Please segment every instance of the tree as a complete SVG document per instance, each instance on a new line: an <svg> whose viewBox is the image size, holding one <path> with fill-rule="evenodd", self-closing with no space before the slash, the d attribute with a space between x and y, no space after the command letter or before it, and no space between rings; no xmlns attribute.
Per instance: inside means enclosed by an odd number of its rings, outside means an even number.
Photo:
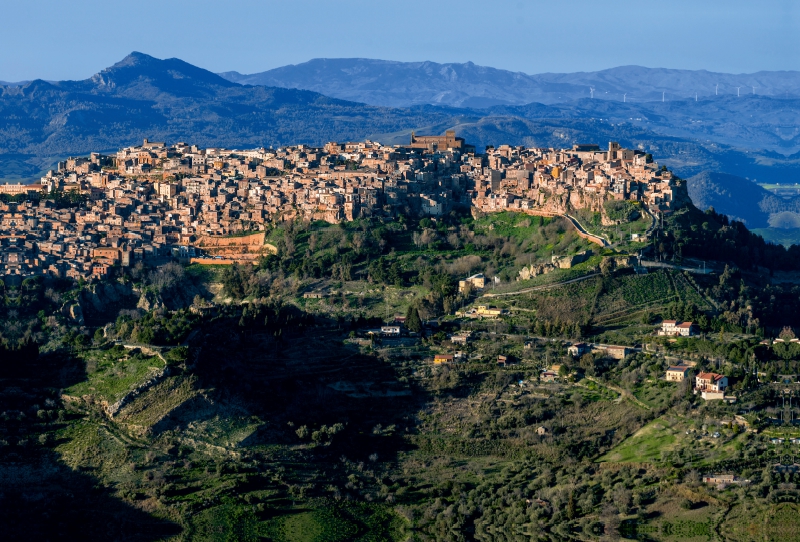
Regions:
<svg viewBox="0 0 800 542"><path fill-rule="evenodd" d="M593 354L589 353L585 353L580 359L580 366L590 375L595 375L595 360Z"/></svg>
<svg viewBox="0 0 800 542"><path fill-rule="evenodd" d="M241 275L241 270L238 264L236 263L224 269L221 275L221 281L223 285L223 289L226 294L234 298L239 299L245 297L244 282Z"/></svg>
<svg viewBox="0 0 800 542"><path fill-rule="evenodd" d="M613 500L620 514L629 514L632 503L632 495L630 490L621 485L616 487L613 492Z"/></svg>
<svg viewBox="0 0 800 542"><path fill-rule="evenodd" d="M171 366L180 364L185 362L188 358L188 348L185 346L179 346L168 351L164 357L167 364Z"/></svg>
<svg viewBox="0 0 800 542"><path fill-rule="evenodd" d="M607 258L603 258L600 264L600 270L603 276L607 277L613 272L614 268L614 262L611 258L605 257Z"/></svg>
<svg viewBox="0 0 800 542"><path fill-rule="evenodd" d="M418 333L422 331L422 322L418 312L417 308L412 306L408 310L406 316L406 320L405 325L410 331Z"/></svg>
<svg viewBox="0 0 800 542"><path fill-rule="evenodd" d="M388 269L387 278L387 283L390 283L398 287L402 287L403 283L402 275L402 271L399 262L395 261Z"/></svg>

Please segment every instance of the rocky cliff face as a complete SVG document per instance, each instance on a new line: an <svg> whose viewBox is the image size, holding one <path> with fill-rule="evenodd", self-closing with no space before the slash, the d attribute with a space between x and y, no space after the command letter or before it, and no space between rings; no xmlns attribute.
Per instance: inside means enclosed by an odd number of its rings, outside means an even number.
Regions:
<svg viewBox="0 0 800 542"><path fill-rule="evenodd" d="M148 288L140 292L137 307L147 311L159 309L172 310L178 310L191 306L196 296L207 297L208 293L202 284L197 284L189 279L185 279L168 287L157 290Z"/></svg>
<svg viewBox="0 0 800 542"><path fill-rule="evenodd" d="M62 314L80 325L84 325L87 318L105 317L113 318L122 308L134 308L139 294L130 283L112 282L99 282L90 284L81 291L76 300L66 303L62 309Z"/></svg>
<svg viewBox="0 0 800 542"><path fill-rule="evenodd" d="M146 290L142 292L137 304L137 308L147 311L166 308L164 302L160 295L150 290Z"/></svg>
<svg viewBox="0 0 800 542"><path fill-rule="evenodd" d="M85 320L83 314L83 310L80 303L72 303L65 305L62 309L62 313L69 317L71 320L81 326L85 324Z"/></svg>
<svg viewBox="0 0 800 542"><path fill-rule="evenodd" d="M680 179L675 182L673 189L673 208L678 209L682 208L688 205L692 205L692 200L689 195L688 186L688 181Z"/></svg>
<svg viewBox="0 0 800 542"><path fill-rule="evenodd" d="M120 282L101 282L90 284L82 290L76 299L65 304L62 308L62 314L80 325L84 325L86 318L98 317L102 316L113 317L120 309L133 306L138 295L129 283L125 284Z"/></svg>
<svg viewBox="0 0 800 542"><path fill-rule="evenodd" d="M195 284L190 280L183 280L176 284L158 291L151 286L142 289L134 286L130 283L114 282L103 282L93 283L84 288L76 300L68 303L62 309L62 313L74 321L83 325L85 318L93 318L102 316L108 318L114 318L121 309L140 309L144 311L162 310L178 310L191 306L195 296L208 297L208 292L200 285Z"/></svg>
<svg viewBox="0 0 800 542"><path fill-rule="evenodd" d="M103 282L91 284L83 290L80 297L81 304L84 308L88 308L90 312L101 313L105 313L112 309L120 310L122 304L129 304L136 295L131 285L118 282Z"/></svg>

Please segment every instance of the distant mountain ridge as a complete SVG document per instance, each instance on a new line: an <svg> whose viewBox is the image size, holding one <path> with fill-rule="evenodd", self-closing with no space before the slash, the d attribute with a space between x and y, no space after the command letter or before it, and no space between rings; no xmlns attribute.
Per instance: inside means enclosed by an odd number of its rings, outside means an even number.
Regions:
<svg viewBox="0 0 800 542"><path fill-rule="evenodd" d="M800 71L765 71L748 74L730 74L710 72L705 70L685 70L624 66L593 72L526 74L468 63L404 62L360 58L318 59L295 65L289 65L258 73L246 75L231 71L219 74L236 83L312 90L334 97L376 105L398 107L427 104L477 108L498 105L520 105L536 102L546 104L561 103L583 98L594 98L638 103L663 99L676 100L721 95L756 94L783 98L800 97Z"/></svg>
<svg viewBox="0 0 800 542"><path fill-rule="evenodd" d="M250 75L228 72L220 75L236 83L309 90L337 98L385 107L411 107L425 104L471 109L475 114L511 116L533 119L602 119L616 124L627 123L667 136L695 139L755 150L763 149L789 155L800 152L800 72L762 72L740 75L688 70L674 70L625 66L594 72L531 75L467 63L401 62L357 58L353 59L318 59Z"/></svg>
<svg viewBox="0 0 800 542"><path fill-rule="evenodd" d="M384 108L343 101L310 91L258 86L243 86L178 59L161 60L135 51L121 61L86 80L54 82L35 80L21 86L0 86L0 178L31 178L64 156L114 149L141 141L145 137L166 141L186 140L205 146L255 147L295 143L318 144L331 140L360 140L373 133L392 133L445 122L454 113Z"/></svg>
<svg viewBox="0 0 800 542"><path fill-rule="evenodd" d="M459 107L484 107L501 104L515 104L528 103L544 96L530 87L529 75L476 65L470 62L462 64L440 64L432 62L420 62L412 63L366 59L315 59L305 63L281 67L257 74L243 75L236 72L227 72L220 75L236 83L306 89L321 88L329 95L360 102L393 107L407 107L415 105L443 105Z"/></svg>

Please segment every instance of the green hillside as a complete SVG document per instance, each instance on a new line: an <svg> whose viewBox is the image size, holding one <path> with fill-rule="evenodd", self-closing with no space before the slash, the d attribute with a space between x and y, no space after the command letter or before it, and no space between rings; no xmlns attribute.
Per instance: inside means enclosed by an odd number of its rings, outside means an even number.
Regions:
<svg viewBox="0 0 800 542"><path fill-rule="evenodd" d="M387 222L363 220L341 225L285 223L268 230L267 240L279 249L253 266L122 268L120 279L142 294L164 302L152 310L139 309L136 295L119 304L106 303L91 283L78 285L45 277L3 284L2 326L0 474L6 481L0 516L6 525L27 525L9 537L43 538L52 518L67 538L138 540L446 540L596 540L624 537L669 541L708 538L713 531L733 540L779 536L768 519L787 517L797 475L776 467L800 435L781 394L799 379L800 353L790 328L800 326L797 290L789 262L777 259L781 246L754 253L758 240L717 214L688 209L674 213L655 235L661 242L600 248L586 243L562 220L510 214ZM665 381L666 368L681 361L728 376L735 402L704 401L688 384ZM686 338L659 337L654 333L663 319L694 320L700 335ZM706 473L735 474L750 485L721 488L701 482ZM553 258L589 250L595 251L587 261L565 269L547 267ZM706 260L708 273L697 272L696 252L711 239L722 261ZM400 315L411 332L397 339L374 332ZM493 286L459 292L458 281L479 272L492 279ZM660 267L631 265L630 251L648 248ZM500 317L468 317L478 306L502 309ZM198 292L189 306L169 294L176 290ZM532 265L547 271L527 280L515 280ZM567 349L580 341L593 346L576 358ZM459 355L453 363L435 364L436 354ZM84 323L69 316L83 305ZM606 345L627 346L624 358ZM782 267L765 270L773 257ZM465 345L452 338L469 332ZM780 334L784 342L761 344Z"/></svg>

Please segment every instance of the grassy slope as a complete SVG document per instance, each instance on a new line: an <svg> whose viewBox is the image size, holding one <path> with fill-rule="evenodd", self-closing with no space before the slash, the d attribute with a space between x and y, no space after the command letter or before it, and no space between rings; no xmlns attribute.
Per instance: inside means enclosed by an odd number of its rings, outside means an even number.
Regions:
<svg viewBox="0 0 800 542"><path fill-rule="evenodd" d="M623 463L627 462L642 463L660 459L662 451L670 451L676 440L669 423L661 419L657 419L641 429L618 446L600 458L600 462L610 462Z"/></svg>
<svg viewBox="0 0 800 542"><path fill-rule="evenodd" d="M140 352L128 353L118 356L112 351L105 351L97 350L88 352L86 356L87 367L90 368L90 378L66 390L66 394L80 397L88 394L94 396L100 401L106 401L111 405L151 376L158 370L164 367L164 363L156 356L148 356Z"/></svg>
<svg viewBox="0 0 800 542"><path fill-rule="evenodd" d="M423 361L446 346L431 340L411 346L378 344L361 352L341 342L347 331L315 330L312 338L279 345L271 338L237 329L212 328L214 340L203 344L203 357L221 367L239 359L248 369L238 374L173 375L130 402L112 423L89 416L61 431L59 449L68 465L93 468L103 480L116 483L122 497L182 523L189 539L216 539L221 532L243 539L266 537L277 540L401 539L408 529L396 506L433 506L451 485L465 490L504 479L528 457L553 466L575 454L587 463L598 456L614 468L627 463L649 463L647 473L670 467L661 452L696 452L695 465L708 465L737 456L745 438L726 434L719 440L689 438L684 432L693 425L668 413L676 387L657 382L623 383L640 401L665 414L642 429L649 411L619 398L611 389L588 381L543 386L535 383L540 360L563 360L564 352L553 344L531 353L523 349L521 337L487 336L468 347L482 359L492 359L500 351L519 356L524 363L505 370L480 362L454 368L431 368ZM645 275L619 275L491 300L509 308L522 324L525 310L553 316L577 312L594 316L600 339L619 338L628 345L653 330L635 323L643 308L657 310L673 300L707 303L679 273L658 271ZM131 361L94 351L85 356L90 363L88 380L70 389L69 394L116 398L146 377L144 356ZM354 279L335 286L354 308L373 314L402 313L410 301L427 293L424 285L385 288ZM496 215L479 220L480 227L516 240L518 247L528 243L539 230L524 217ZM295 438L295 428L308 424L312 429L347 418L349 449ZM401 239L393 256L410 262L421 256L455 258L476 250L421 250ZM499 293L588 273L588 266L501 287ZM669 512L689 532L720 511L715 506L703 512ZM254 386L272 409L254 411L251 397L239 396L239 387ZM676 508L674 495L647 506L651 510ZM323 301L298 299L296 304L325 313ZM334 496L364 488L353 505ZM666 541L675 538L663 520L655 523ZM190 271L216 281L213 269L195 268ZM282 384L274 388L261 387L265 374ZM546 259L555 245L538 246L536 254ZM564 491L573 481L557 480L552 491ZM544 438L533 433L540 424L550 431ZM507 257L503 262L510 270L519 264ZM540 413L539 405L545 405L558 415ZM568 240L566 251L584 248ZM359 501L371 486L370 503ZM365 456L376 449L377 463Z"/></svg>

